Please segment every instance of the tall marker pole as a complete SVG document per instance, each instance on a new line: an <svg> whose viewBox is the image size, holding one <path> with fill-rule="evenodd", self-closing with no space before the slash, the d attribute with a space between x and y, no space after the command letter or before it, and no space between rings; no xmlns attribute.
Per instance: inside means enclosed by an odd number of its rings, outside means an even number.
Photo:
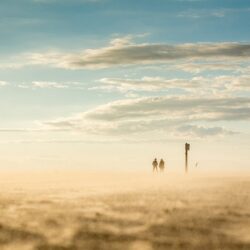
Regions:
<svg viewBox="0 0 250 250"><path fill-rule="evenodd" d="M188 173L188 152L190 149L190 144L186 143L185 144L185 172Z"/></svg>

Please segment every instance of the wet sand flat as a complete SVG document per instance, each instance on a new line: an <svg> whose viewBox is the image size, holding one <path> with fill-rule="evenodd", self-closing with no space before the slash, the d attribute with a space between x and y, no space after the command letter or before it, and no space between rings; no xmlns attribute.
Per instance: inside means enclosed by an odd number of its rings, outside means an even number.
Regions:
<svg viewBox="0 0 250 250"><path fill-rule="evenodd" d="M120 250L203 249L250 249L250 176L243 176L217 177L166 175L158 175L133 173L121 174L67 174L61 175L57 173L42 177L38 174L27 176L2 175L0 183L1 190L0 197L0 249L7 250L47 250L89 250Z"/></svg>

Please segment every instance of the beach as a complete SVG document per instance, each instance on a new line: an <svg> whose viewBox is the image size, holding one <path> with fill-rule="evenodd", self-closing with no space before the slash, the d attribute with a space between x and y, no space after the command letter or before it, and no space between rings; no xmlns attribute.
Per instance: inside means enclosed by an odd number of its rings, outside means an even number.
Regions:
<svg viewBox="0 0 250 250"><path fill-rule="evenodd" d="M95 250L123 250L204 249L250 249L250 175L232 175L228 176L204 175L157 174L149 173L143 174L135 172L125 173L107 173L63 172L57 171L48 173L42 172L31 173L26 172L18 174L14 172L1 174L0 215L0 249L5 250Z"/></svg>

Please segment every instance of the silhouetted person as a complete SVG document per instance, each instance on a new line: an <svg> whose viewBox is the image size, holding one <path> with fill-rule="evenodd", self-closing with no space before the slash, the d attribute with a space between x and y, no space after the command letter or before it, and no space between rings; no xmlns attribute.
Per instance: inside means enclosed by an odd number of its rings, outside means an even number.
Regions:
<svg viewBox="0 0 250 250"><path fill-rule="evenodd" d="M165 167L165 163L163 159L161 159L159 163L159 168L161 172L163 172Z"/></svg>
<svg viewBox="0 0 250 250"><path fill-rule="evenodd" d="M153 167L153 172L156 171L158 171L157 166L158 168L158 163L156 157L152 163Z"/></svg>

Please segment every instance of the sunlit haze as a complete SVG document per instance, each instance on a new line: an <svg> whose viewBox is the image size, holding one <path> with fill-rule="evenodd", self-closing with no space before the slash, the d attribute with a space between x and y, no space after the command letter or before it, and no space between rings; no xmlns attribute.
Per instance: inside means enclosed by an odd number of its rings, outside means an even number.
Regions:
<svg viewBox="0 0 250 250"><path fill-rule="evenodd" d="M0 4L0 145L0 169L27 168L101 170L135 170L150 171L153 158L164 158L169 171L182 171L184 167L184 143L190 142L189 162L190 169L225 171L245 171L249 169L250 131L249 123L250 111L250 46L249 42L250 2L243 0L218 1L214 0L140 0L136 1L110 0L3 0Z"/></svg>
<svg viewBox="0 0 250 250"><path fill-rule="evenodd" d="M250 250L250 245L250 74L250 0L0 0L0 216L0 250Z"/></svg>

